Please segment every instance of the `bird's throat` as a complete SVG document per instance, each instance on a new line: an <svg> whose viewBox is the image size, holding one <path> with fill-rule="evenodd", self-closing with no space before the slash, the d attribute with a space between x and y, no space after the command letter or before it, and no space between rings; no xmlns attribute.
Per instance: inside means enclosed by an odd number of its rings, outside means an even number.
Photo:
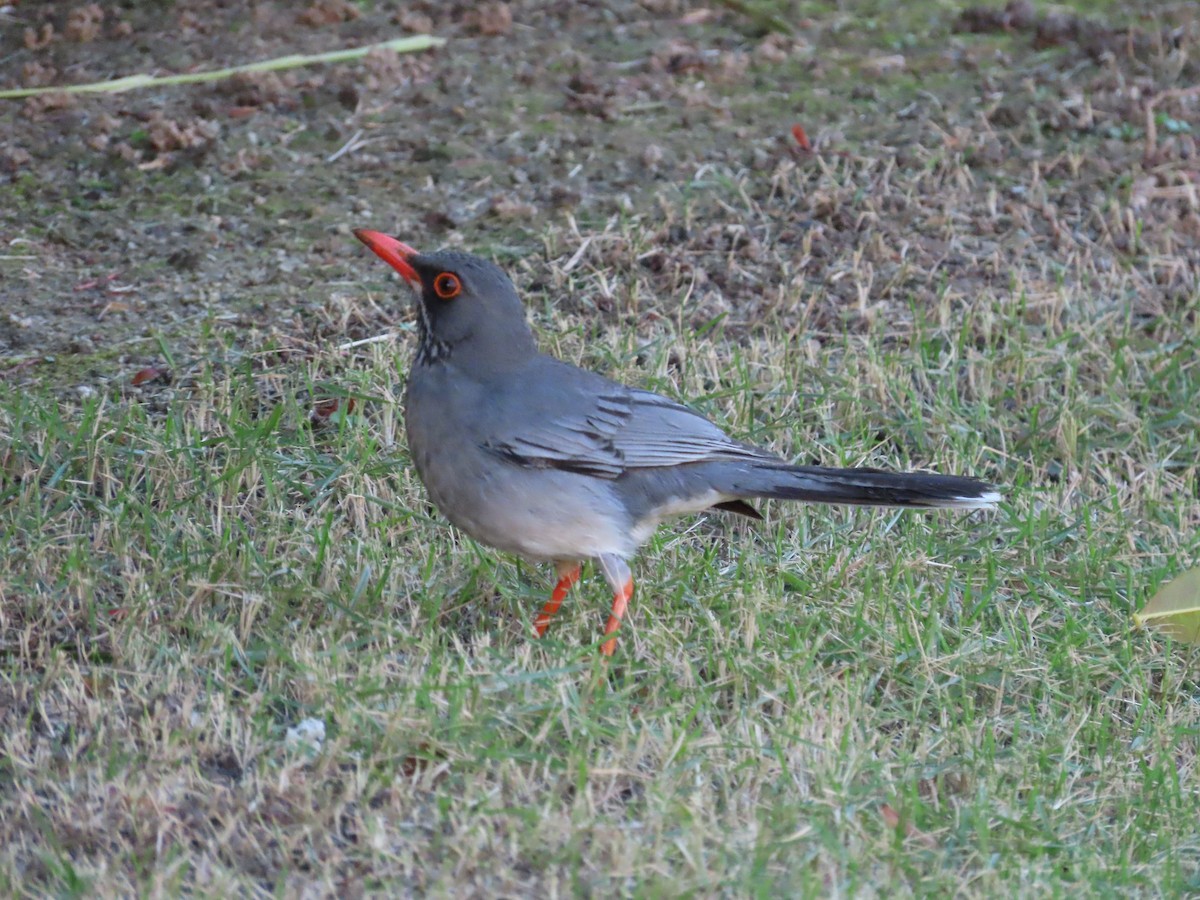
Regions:
<svg viewBox="0 0 1200 900"><path fill-rule="evenodd" d="M451 348L449 344L438 340L422 330L420 336L415 360L418 365L429 365L447 360L450 355Z"/></svg>
<svg viewBox="0 0 1200 900"><path fill-rule="evenodd" d="M416 305L417 313L418 346L415 361L417 365L429 365L447 358L450 352L450 345L443 341L438 340L434 335L428 311L422 302L418 301Z"/></svg>

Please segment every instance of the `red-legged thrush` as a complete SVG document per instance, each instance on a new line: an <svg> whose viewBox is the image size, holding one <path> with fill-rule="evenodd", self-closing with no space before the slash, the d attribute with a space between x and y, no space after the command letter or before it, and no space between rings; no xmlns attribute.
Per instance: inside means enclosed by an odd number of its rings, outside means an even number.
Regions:
<svg viewBox="0 0 1200 900"><path fill-rule="evenodd" d="M634 590L629 561L665 518L715 508L760 518L747 499L770 498L824 503L925 508L989 508L1001 499L993 485L968 477L792 465L768 451L734 440L701 415L661 395L625 386L539 352L513 283L494 263L453 250L422 254L380 231L356 230L356 236L416 288L419 343L405 392L407 437L415 467L432 500L449 521L484 545L555 565L559 582L534 624L539 637L579 576L581 561L594 560L615 595L601 652L612 655L620 622Z"/></svg>

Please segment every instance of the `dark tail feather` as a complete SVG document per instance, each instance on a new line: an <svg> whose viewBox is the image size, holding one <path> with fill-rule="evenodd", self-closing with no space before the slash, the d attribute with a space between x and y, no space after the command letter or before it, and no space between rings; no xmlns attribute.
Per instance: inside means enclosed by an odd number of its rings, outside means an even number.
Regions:
<svg viewBox="0 0 1200 900"><path fill-rule="evenodd" d="M995 486L974 478L922 473L901 473L869 468L851 468L845 469L809 466L755 467L736 488L739 496L796 500L819 503L927 508L993 508L1001 498Z"/></svg>

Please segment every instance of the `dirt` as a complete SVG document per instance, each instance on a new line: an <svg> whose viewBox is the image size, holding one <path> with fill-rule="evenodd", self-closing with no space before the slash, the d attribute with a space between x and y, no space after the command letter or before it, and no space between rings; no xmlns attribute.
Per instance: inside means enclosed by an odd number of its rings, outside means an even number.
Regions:
<svg viewBox="0 0 1200 900"><path fill-rule="evenodd" d="M543 2L475 3L238 3L183 0L165 4L18 3L5 7L0 69L3 87L77 84L134 74L208 70L290 54L354 47L418 32L446 37L445 47L415 54L373 53L364 60L115 94L46 96L0 102L1 237L0 378L10 384L87 391L124 390L202 365L208 356L276 350L275 361L322 345L378 335L409 314L394 285L350 234L355 226L386 230L421 248L455 244L508 265L538 315L582 316L594 323L653 328L657 319L734 329L784 328L817 336L896 323L956 297L1128 270L1122 307L1152 318L1167 305L1194 302L1200 241L1200 104L1195 57L1197 3L1143 4L1091 20L1018 2L997 8L862 3L852 13L824 3Z"/></svg>

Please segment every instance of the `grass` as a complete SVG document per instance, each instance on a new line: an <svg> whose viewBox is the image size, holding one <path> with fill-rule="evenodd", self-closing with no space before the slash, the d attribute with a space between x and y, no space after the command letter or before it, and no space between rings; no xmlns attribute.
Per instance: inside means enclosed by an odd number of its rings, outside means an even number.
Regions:
<svg viewBox="0 0 1200 900"><path fill-rule="evenodd" d="M599 204L517 225L470 219L458 235L514 273L544 346L567 359L689 401L732 431L803 462L936 469L994 479L1006 495L997 513L923 514L765 504L761 524L711 515L661 530L634 564L637 592L611 664L596 657L609 597L597 572L588 571L541 642L530 627L552 584L549 571L493 554L446 527L408 466L399 397L412 348L407 320L394 341L338 346L391 328L395 282L380 263L342 247L328 223L348 218L332 180L376 217L413 226L455 186L426 186L377 140L367 163L349 153L335 171L289 148L312 172L269 164L180 193L192 170L158 173L166 246L199 211L245 217L233 239L200 245L201 270L141 283L145 293L193 290L186 315L145 318L148 343L176 380L134 387L111 368L148 362L120 343L30 382L15 365L0 376L0 537L0 893L17 896L517 895L760 896L1176 896L1200 890L1196 750L1200 716L1194 651L1132 629L1131 615L1158 586L1200 559L1200 293L1189 252L1196 202L1173 192L1194 166L1179 136L1160 135L1165 157L1146 164L1136 143L1104 136L1144 119L1129 90L1167 89L1190 70L1178 59L1080 61L1069 47L1034 54L1023 35L941 36L954 53L911 53L936 69L869 85L814 75L827 97L803 112L809 131L828 135L813 157L782 148L803 59L751 63L754 97L736 80L714 88L748 137L663 119L623 117L597 128L654 137L682 170L612 188L635 194L629 208ZM849 11L821 25L826 6L783 5L816 18L814 45L861 58ZM877 25L879 53L920 31L916 4ZM282 241L312 242L327 241L295 270L265 268ZM1000 46L1013 58L980 74L953 55ZM562 136L561 98L542 83L550 118L521 124ZM353 414L312 421L321 400L357 398ZM570 150L598 171L622 166L584 144ZM478 134L515 134L476 103ZM241 252L255 270L243 281L218 279ZM323 742L288 738L307 719L324 723ZM1163 110L1196 132L1195 107L1179 101ZM677 100L659 72L636 89ZM405 117L378 106L371 113L399 131ZM129 175L130 191L148 204L148 182ZM132 267L163 265L142 244ZM306 197L330 204L303 223ZM95 272L115 264L99 240ZM935 4L943 32L956 10ZM413 190L396 200L392 171ZM1002 101L1020 114L989 120Z"/></svg>
<svg viewBox="0 0 1200 900"><path fill-rule="evenodd" d="M5 762L4 889L73 895L192 890L211 895L357 883L366 890L691 893L1052 893L1065 889L1175 894L1196 886L1195 681L1189 653L1130 631L1129 613L1149 589L1197 556L1195 472L1196 436L1197 360L1169 342L1144 342L1132 322L1064 326L1051 342L1031 335L1013 303L983 348L926 321L901 341L846 338L816 366L802 343L669 334L638 366L627 336L611 328L590 348L568 333L563 344L621 361L617 375L659 385L671 351L688 360L685 375L668 383L737 430L822 461L928 463L1003 480L1009 498L997 515L930 515L774 507L758 528L714 518L660 534L637 563L640 587L616 660L606 669L594 654L606 596L592 573L542 643L529 640L529 620L549 585L546 573L498 560L436 523L405 460L393 396L398 347L374 344L352 357L327 348L302 365L265 370L250 360L203 366L153 411L135 398L93 398L77 404L16 395L4 403L3 541ZM331 383L374 400L335 427L310 427L311 398ZM323 720L329 735L320 749L288 748L285 731L306 717ZM1078 410L1075 426L1043 424L1048 406Z"/></svg>

